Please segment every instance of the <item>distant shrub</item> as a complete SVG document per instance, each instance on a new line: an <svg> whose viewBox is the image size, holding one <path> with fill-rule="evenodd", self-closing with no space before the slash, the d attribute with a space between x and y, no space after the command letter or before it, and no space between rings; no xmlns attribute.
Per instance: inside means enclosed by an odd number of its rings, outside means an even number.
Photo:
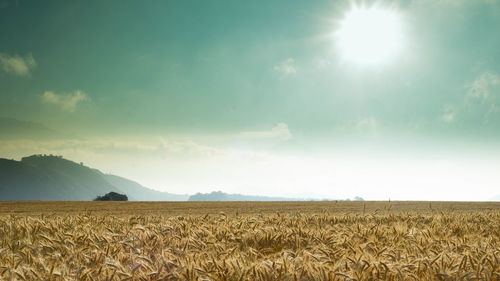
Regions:
<svg viewBox="0 0 500 281"><path fill-rule="evenodd" d="M114 192L110 192L102 196L98 196L93 200L96 201L128 201L128 199L127 195Z"/></svg>

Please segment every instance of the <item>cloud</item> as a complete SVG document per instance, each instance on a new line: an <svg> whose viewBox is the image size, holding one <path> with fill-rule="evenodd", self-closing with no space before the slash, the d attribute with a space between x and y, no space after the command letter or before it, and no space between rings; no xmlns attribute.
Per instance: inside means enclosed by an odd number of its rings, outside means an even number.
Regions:
<svg viewBox="0 0 500 281"><path fill-rule="evenodd" d="M465 83L464 87L466 92L461 101L455 104L445 104L441 113L440 118L441 121L448 123L459 121L458 116L460 116L460 121L475 125L484 124L497 124L497 121L500 121L500 75L497 74L490 71L485 71L474 79L472 82Z"/></svg>
<svg viewBox="0 0 500 281"><path fill-rule="evenodd" d="M454 121L457 115L456 110L454 106L449 104L447 104L443 106L443 112L441 116L441 120L446 123L450 123Z"/></svg>
<svg viewBox="0 0 500 281"><path fill-rule="evenodd" d="M500 119L500 75L487 71L486 71L475 79L472 83L466 85L467 90L467 95L465 96L464 107L465 111L474 117L481 118L483 123L494 123Z"/></svg>
<svg viewBox="0 0 500 281"><path fill-rule="evenodd" d="M230 157L234 152L228 149L221 149L196 142L190 139L170 139L166 137L154 136L129 137L124 136L118 137L101 137L79 138L64 138L48 140L34 140L26 139L0 140L0 154L9 157L19 158L31 154L48 154L63 155L70 158L80 158L80 156L94 157L97 156L120 157L148 157L172 160L207 159Z"/></svg>
<svg viewBox="0 0 500 281"><path fill-rule="evenodd" d="M468 89L468 97L474 99L478 99L484 102L493 98L498 94L498 87L500 84L500 76L496 74L486 71L472 82L465 87Z"/></svg>
<svg viewBox="0 0 500 281"><path fill-rule="evenodd" d="M256 138L271 139L275 139L288 140L292 138L292 135L287 124L285 123L279 123L270 130L264 131L252 131L242 132L240 135L245 138Z"/></svg>
<svg viewBox="0 0 500 281"><path fill-rule="evenodd" d="M220 149L210 146L198 143L194 141L189 139L185 140L168 141L163 138L160 138L161 144L157 146L157 150L163 153L174 154L180 155L184 157L189 156L193 156L212 157L221 156L226 154L226 152Z"/></svg>
<svg viewBox="0 0 500 281"><path fill-rule="evenodd" d="M31 69L33 69L37 64L34 58L31 53L24 58L16 55L12 56L4 53L0 53L0 69L8 73L12 73L16 75L23 76L28 76Z"/></svg>
<svg viewBox="0 0 500 281"><path fill-rule="evenodd" d="M76 108L79 103L90 99L83 91L77 90L72 93L66 94L57 94L51 91L45 91L41 98L43 103L56 105L60 107L64 111L73 112Z"/></svg>
<svg viewBox="0 0 500 281"><path fill-rule="evenodd" d="M273 70L284 75L290 75L295 74L297 73L297 69L295 65L295 62L293 58L288 58L288 59L284 61L279 64L274 66Z"/></svg>

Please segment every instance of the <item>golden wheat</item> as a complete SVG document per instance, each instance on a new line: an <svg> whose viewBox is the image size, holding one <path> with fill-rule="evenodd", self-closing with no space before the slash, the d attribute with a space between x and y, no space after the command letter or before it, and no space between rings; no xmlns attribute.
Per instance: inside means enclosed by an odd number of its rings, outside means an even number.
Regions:
<svg viewBox="0 0 500 281"><path fill-rule="evenodd" d="M496 210L484 210L398 211L394 212L366 211L366 206L362 205L363 212L354 213L319 211L300 212L282 211L287 203L276 204L281 207L265 213L233 212L234 208L220 208L217 213L188 215L155 213L135 214L133 208L114 215L104 212L79 211L66 214L59 212L52 214L5 214L0 216L0 280L301 280L500 280L500 212Z"/></svg>

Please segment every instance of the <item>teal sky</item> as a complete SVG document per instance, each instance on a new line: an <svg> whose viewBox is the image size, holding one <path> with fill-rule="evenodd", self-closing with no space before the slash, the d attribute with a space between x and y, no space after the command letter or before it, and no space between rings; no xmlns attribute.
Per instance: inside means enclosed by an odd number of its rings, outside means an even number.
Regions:
<svg viewBox="0 0 500 281"><path fill-rule="evenodd" d="M153 188L181 193L205 192L216 189L230 192L271 195L316 195L330 198L361 196L370 199L416 199L485 200L499 194L500 177L496 175L500 164L500 2L495 0L436 0L354 2L360 5L393 10L401 20L401 52L377 65L366 65L350 62L343 57L335 35L354 4L348 1L72 1L44 1L0 0L0 116L37 123L75 137L42 140L35 137L1 141L0 157L19 157L28 153L49 152L87 163L105 171L129 177ZM457 186L480 190L475 194L459 193L446 197ZM420 191L405 189L409 181L421 187ZM405 177L395 181L392 176L399 168ZM442 190L434 195L429 193L437 184ZM363 175L371 180L355 180Z"/></svg>

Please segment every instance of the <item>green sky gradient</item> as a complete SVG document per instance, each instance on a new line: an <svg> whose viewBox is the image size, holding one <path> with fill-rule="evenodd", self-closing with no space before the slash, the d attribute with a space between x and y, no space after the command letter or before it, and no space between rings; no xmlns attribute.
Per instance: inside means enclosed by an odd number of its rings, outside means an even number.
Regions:
<svg viewBox="0 0 500 281"><path fill-rule="evenodd" d="M26 74L0 67L0 116L41 123L48 127L86 138L161 136L174 141L191 141L219 149L244 149L275 155L314 157L330 151L360 151L368 147L373 151L403 146L412 160L418 161L419 152L433 146L434 151L449 150L463 162L469 161L460 153L490 155L494 165L500 165L494 157L500 150L500 2L493 0L466 1L426 0L365 2L366 4L395 9L402 18L405 39L402 53L380 65L365 66L348 63L341 57L334 35L351 4L347 1L242 1L224 0L202 1L50 1L0 0L0 54L6 57L33 58L36 63ZM126 162L125 152L116 153L108 146L91 152L70 152L57 146L45 147L45 151L64 153L116 173L126 170L112 165L115 156ZM48 102L44 93L51 92L56 96L73 95L80 90L86 98L64 106L62 100ZM155 187L165 187L160 176L138 171L137 177ZM26 146L0 150L8 157L33 151ZM181 176L175 190L199 191L200 182L183 188ZM196 161L199 174L206 173L201 158ZM493 194L496 178L489 183L488 191ZM227 185L228 190L239 191L233 183ZM178 155L184 162L193 155ZM154 154L140 158L147 162ZM330 195L324 187L319 193ZM153 146L158 147L162 141L156 141ZM226 187L222 181L217 186Z"/></svg>

